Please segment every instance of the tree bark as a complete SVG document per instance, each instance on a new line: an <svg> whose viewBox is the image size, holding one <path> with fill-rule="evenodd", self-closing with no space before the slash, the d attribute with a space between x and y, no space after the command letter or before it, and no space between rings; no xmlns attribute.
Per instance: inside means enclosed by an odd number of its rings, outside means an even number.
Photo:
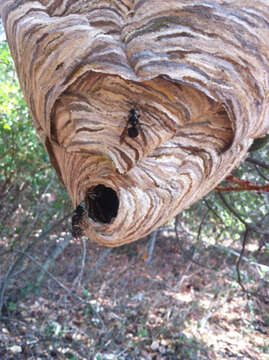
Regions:
<svg viewBox="0 0 269 360"><path fill-rule="evenodd" d="M58 1L52 0L28 1L7 0L1 2L1 13L11 51L24 95L32 115L34 124L60 180L65 186L75 208L84 201L86 210L79 224L86 236L100 244L111 247L122 245L145 236L209 192L246 158L248 150L254 139L266 135L269 130L269 72L269 0L210 0L206 2L197 0L140 0ZM128 135L128 128L138 129L138 136Z"/></svg>

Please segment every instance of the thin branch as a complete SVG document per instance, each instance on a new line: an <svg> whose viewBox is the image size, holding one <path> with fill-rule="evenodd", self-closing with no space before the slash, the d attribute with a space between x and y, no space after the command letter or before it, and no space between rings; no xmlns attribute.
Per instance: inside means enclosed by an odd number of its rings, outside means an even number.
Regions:
<svg viewBox="0 0 269 360"><path fill-rule="evenodd" d="M13 266L15 262L15 254L13 254L13 257L8 269L5 274L0 291L0 316L2 315L2 311L4 302L4 297L5 291L7 287L8 283L8 280L13 269Z"/></svg>
<svg viewBox="0 0 269 360"><path fill-rule="evenodd" d="M245 191L249 192L251 191L255 191L259 193L265 192L269 192L269 185L260 186L258 185L246 185L246 186L239 187L241 186L227 186L223 187L221 186L217 186L215 189L216 192L241 192Z"/></svg>
<svg viewBox="0 0 269 360"><path fill-rule="evenodd" d="M83 301L85 301L77 295L72 292L72 290L71 290L64 285L55 277L51 274L48 270L44 269L43 265L42 265L34 258L30 255L26 253L23 251L17 250L16 253L19 253L31 260L34 263L41 269L41 271L45 273L51 278L61 287L69 294L67 295L74 296L80 300Z"/></svg>
<svg viewBox="0 0 269 360"><path fill-rule="evenodd" d="M257 257L261 251L266 245L267 239L269 240L269 236L265 235L263 235L259 242L259 244L258 248L255 252L255 255L253 256Z"/></svg>
<svg viewBox="0 0 269 360"><path fill-rule="evenodd" d="M254 296L260 298L263 302L267 304L269 300L269 296L260 294L256 291L256 292L251 291L245 288L246 287L242 284L240 272L240 266L241 260L243 257L247 240L248 234L250 230L248 229L246 229L243 240L242 247L240 254L240 256L236 265L237 274L238 278L238 282L244 292L249 296Z"/></svg>
<svg viewBox="0 0 269 360"><path fill-rule="evenodd" d="M19 239L23 242L29 237L36 223L40 217L41 201L40 201L44 195L45 194L46 194L56 178L56 175L54 171L49 182L45 188L39 199L37 200L35 205L33 207L33 214L35 214L35 215L32 220L21 234L21 239Z"/></svg>
<svg viewBox="0 0 269 360"><path fill-rule="evenodd" d="M199 266L206 268L210 270L212 270L214 269L210 267L195 260L193 257L194 250L192 246L192 249L188 251L187 252L184 248L179 238L178 227L179 220L179 216L178 214L175 218L175 227L174 225L176 235L177 243L184 257L188 260Z"/></svg>
<svg viewBox="0 0 269 360"><path fill-rule="evenodd" d="M214 189L217 191L250 191L265 192L269 192L269 185L260 185L254 184L247 180L243 180L232 175L228 175L225 180L230 183L237 186L224 186L226 187L220 186L218 186ZM255 166L256 170L257 170L261 173L258 168L256 164Z"/></svg>
<svg viewBox="0 0 269 360"><path fill-rule="evenodd" d="M97 270L103 263L106 257L111 253L112 249L113 248L108 248L104 250L102 255L98 261L96 263L94 267L90 269L91 270L87 272L87 281L94 275Z"/></svg>
<svg viewBox="0 0 269 360"><path fill-rule="evenodd" d="M244 292L246 292L246 290L243 284L242 283L240 271L240 267L241 261L244 255L245 249L246 244L249 232L249 230L250 229L246 228L243 239L242 246L239 258L237 262L236 263L236 267L238 282Z"/></svg>
<svg viewBox="0 0 269 360"><path fill-rule="evenodd" d="M82 280L84 271L85 271L86 253L86 242L84 237L81 238L82 246L82 262L80 271L78 275L73 282L73 287L75 287L77 283L77 286L79 286Z"/></svg>
<svg viewBox="0 0 269 360"><path fill-rule="evenodd" d="M202 227L210 210L208 208L202 219L200 223L197 235L196 242L197 243L198 243L200 238Z"/></svg>
<svg viewBox="0 0 269 360"><path fill-rule="evenodd" d="M153 231L149 236L149 243L148 256L146 262L148 265L151 262L152 258L153 251L155 246L157 234L157 231Z"/></svg>
<svg viewBox="0 0 269 360"><path fill-rule="evenodd" d="M255 169L258 173L265 181L269 182L269 178L264 175L257 165L255 165Z"/></svg>
<svg viewBox="0 0 269 360"><path fill-rule="evenodd" d="M42 269L37 277L36 283L39 288L44 280L46 271L47 272L52 262L56 260L58 257L64 250L68 245L70 240L72 237L73 236L69 235L65 237L64 240L60 242L54 250L52 254L50 254L45 262L42 267Z"/></svg>
<svg viewBox="0 0 269 360"><path fill-rule="evenodd" d="M213 317L223 306L226 302L229 295L229 286L224 287L224 290L218 292L215 297L212 298L209 304L207 307L206 313L200 321L200 329L204 329L209 319Z"/></svg>
<svg viewBox="0 0 269 360"><path fill-rule="evenodd" d="M269 170L269 164L259 160L252 158L248 157L245 161L246 161L255 165L257 165L265 169Z"/></svg>
<svg viewBox="0 0 269 360"><path fill-rule="evenodd" d="M208 200L204 199L203 201L205 202L209 210L223 223L223 219L221 217L216 211L209 203Z"/></svg>
<svg viewBox="0 0 269 360"><path fill-rule="evenodd" d="M22 263L24 258L24 254L25 254L34 248L39 242L45 238L56 228L68 217L70 217L70 214L64 216L64 217L57 221L42 232L38 237L33 239L33 240L21 253L17 258L12 265L12 267L8 274L8 276L5 280L5 282L9 283L10 278ZM5 284L3 283L0 289L0 294L2 293L2 289ZM0 306L1 304L1 296L0 298ZM16 252L19 253L19 250ZM1 311L1 306L0 309Z"/></svg>
<svg viewBox="0 0 269 360"><path fill-rule="evenodd" d="M221 223L222 229L219 234L215 237L215 241L217 245L218 241L221 237L224 231L226 231L228 228L228 226L226 226L223 220L219 214L217 212L209 203L205 198L204 201L206 204L206 205L211 212L219 219Z"/></svg>
<svg viewBox="0 0 269 360"><path fill-rule="evenodd" d="M269 230L263 230L252 224L247 223L238 213L228 202L225 198L223 194L220 192L218 192L219 197L220 197L223 202L233 215L237 218L244 224L246 228L253 231L257 233L264 234L269 234Z"/></svg>
<svg viewBox="0 0 269 360"><path fill-rule="evenodd" d="M17 251L15 252L20 253L22 254L29 259L34 263L52 279L62 288L67 292L69 296L72 296L77 299L81 301L81 303L86 303L90 306L92 311L98 318L104 327L105 327L104 323L102 319L98 313L89 303L64 285L64 284L51 274L50 272L43 268L43 266L34 258L28 254L27 254L22 251Z"/></svg>
<svg viewBox="0 0 269 360"><path fill-rule="evenodd" d="M226 252L230 255L234 256L238 258L240 257L240 253L228 247L220 245L213 244L210 242L206 240L203 240L203 242L211 247L213 247L224 252ZM250 265L252 265L257 269L261 268L260 269L267 272L268 270L269 272L269 266L262 264L256 262L244 256L240 259L246 262ZM265 279L262 279L267 282L269 282ZM263 276L261 275L263 274L259 273L260 276ZM238 261L237 259L236 261Z"/></svg>

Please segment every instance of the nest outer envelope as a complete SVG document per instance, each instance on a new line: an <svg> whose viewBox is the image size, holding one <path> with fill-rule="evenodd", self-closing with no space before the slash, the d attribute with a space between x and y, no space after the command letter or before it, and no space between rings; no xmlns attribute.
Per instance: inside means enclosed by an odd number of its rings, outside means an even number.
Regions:
<svg viewBox="0 0 269 360"><path fill-rule="evenodd" d="M209 192L246 158L249 147L255 138L264 136L269 130L268 90L269 48L269 6L266 0L253 1L245 0L221 1L178 0L118 1L20 1L8 0L1 3L1 12L9 44L21 85L37 131L44 144L59 178L65 186L75 208L84 200L92 197L94 211L98 203L93 190L100 185L113 190L118 200L116 215L108 223L84 215L82 223L84 233L92 240L103 245L113 247L137 240L151 232ZM139 135L135 138L122 136L132 107L140 116Z"/></svg>

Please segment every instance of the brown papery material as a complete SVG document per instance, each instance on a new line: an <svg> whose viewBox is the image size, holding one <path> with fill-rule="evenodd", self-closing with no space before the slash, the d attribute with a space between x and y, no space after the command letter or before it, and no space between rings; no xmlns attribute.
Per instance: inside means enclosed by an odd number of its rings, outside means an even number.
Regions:
<svg viewBox="0 0 269 360"><path fill-rule="evenodd" d="M46 148L59 178L66 187L75 209L84 200L87 210L81 225L85 234L94 241L107 246L118 246L141 238L208 193L244 159L253 140L266 134L269 128L268 104L269 34L269 6L266 0L250 1L245 0L223 1L159 1L155 0L141 1L25 1L21 4L8 0L2 6L2 17L22 88L33 117L34 124ZM129 137L126 129L132 126L128 120L132 108L138 116L138 137Z"/></svg>

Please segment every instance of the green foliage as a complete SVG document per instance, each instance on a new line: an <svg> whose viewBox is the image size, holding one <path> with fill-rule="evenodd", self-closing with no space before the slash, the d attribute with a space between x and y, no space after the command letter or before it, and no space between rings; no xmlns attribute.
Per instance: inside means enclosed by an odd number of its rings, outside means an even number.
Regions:
<svg viewBox="0 0 269 360"><path fill-rule="evenodd" d="M7 306L9 311L12 312L12 311L16 311L17 310L17 306L16 303L15 303L11 301L9 301Z"/></svg>
<svg viewBox="0 0 269 360"><path fill-rule="evenodd" d="M30 282L26 285L26 286L20 289L21 294L24 298L28 297L32 294L36 295L37 296L39 292L40 288L36 283Z"/></svg>
<svg viewBox="0 0 269 360"><path fill-rule="evenodd" d="M2 208L5 207L5 213L1 214L0 223L0 232L2 237L6 236L11 238L9 242L11 248L17 243L18 239L25 236L35 224L35 228L44 228L44 224L49 224L55 215L65 211L70 211L70 202L67 195L60 182L56 180L55 172L50 163L46 152L36 133L25 101L22 94L8 46L5 41L0 42L0 178L1 200ZM49 185L49 192L53 195L54 200L48 203L47 199L42 197L45 191L46 193ZM11 220L12 216L17 219L15 223ZM16 212L20 212L19 219Z"/></svg>
<svg viewBox="0 0 269 360"><path fill-rule="evenodd" d="M71 360L78 360L78 357L77 356L72 354L71 352L67 352L66 354L65 352L65 358Z"/></svg>
<svg viewBox="0 0 269 360"><path fill-rule="evenodd" d="M59 337L63 336L62 329L61 325L60 324L55 322L55 323L47 325L45 328L45 332L44 330L46 336L50 337L54 336L55 337Z"/></svg>
<svg viewBox="0 0 269 360"><path fill-rule="evenodd" d="M38 139L32 124L30 116L21 92L15 71L13 62L10 56L9 50L6 42L0 42L0 135L0 166L1 170L0 175L0 181L4 181L7 177L11 182L15 182L15 177L18 181L30 182L36 191L42 182L42 174L38 169L43 168L48 159L42 145Z"/></svg>
<svg viewBox="0 0 269 360"><path fill-rule="evenodd" d="M87 318L92 318L93 314L94 316L93 310L91 306L91 304L90 306L89 304L85 306L84 312L84 316Z"/></svg>
<svg viewBox="0 0 269 360"><path fill-rule="evenodd" d="M140 326L137 332L137 334L138 336L143 338L148 336L148 332L145 324L142 324L142 326Z"/></svg>
<svg viewBox="0 0 269 360"><path fill-rule="evenodd" d="M89 293L85 288L83 291L83 295L87 298L89 297Z"/></svg>

